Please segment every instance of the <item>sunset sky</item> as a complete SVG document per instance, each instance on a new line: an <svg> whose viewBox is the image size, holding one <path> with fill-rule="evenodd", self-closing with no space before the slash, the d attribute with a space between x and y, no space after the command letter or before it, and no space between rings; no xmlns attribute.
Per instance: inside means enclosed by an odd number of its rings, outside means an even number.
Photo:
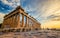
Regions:
<svg viewBox="0 0 60 38"><path fill-rule="evenodd" d="M32 16L37 20L39 20L37 21L41 23L41 27L44 28L60 28L60 0L0 0L0 24L3 20L3 18L5 14L7 14L12 11L18 6L21 6L25 11L26 12L30 15Z"/></svg>

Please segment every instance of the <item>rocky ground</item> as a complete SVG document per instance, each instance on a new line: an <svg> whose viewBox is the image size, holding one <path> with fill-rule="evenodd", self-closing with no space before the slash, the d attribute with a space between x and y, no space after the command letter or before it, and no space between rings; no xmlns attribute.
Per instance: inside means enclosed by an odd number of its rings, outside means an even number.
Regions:
<svg viewBox="0 0 60 38"><path fill-rule="evenodd" d="M24 32L14 32L4 33L0 33L0 38L60 38L60 31L56 31L48 30L38 30L40 31L36 31Z"/></svg>

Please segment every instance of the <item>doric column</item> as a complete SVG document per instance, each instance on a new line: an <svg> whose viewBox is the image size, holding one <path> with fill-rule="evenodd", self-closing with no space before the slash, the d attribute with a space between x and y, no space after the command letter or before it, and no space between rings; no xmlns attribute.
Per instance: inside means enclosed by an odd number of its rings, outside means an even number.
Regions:
<svg viewBox="0 0 60 38"><path fill-rule="evenodd" d="M9 23L11 28L11 18L9 18Z"/></svg>
<svg viewBox="0 0 60 38"><path fill-rule="evenodd" d="M12 16L12 25L14 28L14 16Z"/></svg>
<svg viewBox="0 0 60 38"><path fill-rule="evenodd" d="M11 16L9 19L10 24L9 22L10 26L11 27L12 27L11 24Z"/></svg>
<svg viewBox="0 0 60 38"><path fill-rule="evenodd" d="M8 28L10 28L10 24L9 19L8 17Z"/></svg>
<svg viewBox="0 0 60 38"><path fill-rule="evenodd" d="M12 25L14 28L14 16L10 17L12 18Z"/></svg>
<svg viewBox="0 0 60 38"><path fill-rule="evenodd" d="M24 27L24 15L22 13L22 27Z"/></svg>
<svg viewBox="0 0 60 38"><path fill-rule="evenodd" d="M14 26L14 20L15 20L13 15L13 28Z"/></svg>
<svg viewBox="0 0 60 38"><path fill-rule="evenodd" d="M28 27L28 17L26 15L26 27Z"/></svg>
<svg viewBox="0 0 60 38"><path fill-rule="evenodd" d="M12 16L10 22L11 20L11 24L10 24L12 28L13 26L13 22L12 18L13 20Z"/></svg>
<svg viewBox="0 0 60 38"><path fill-rule="evenodd" d="M14 17L14 28L16 28L15 25L15 14Z"/></svg>
<svg viewBox="0 0 60 38"><path fill-rule="evenodd" d="M17 28L20 28L20 14L17 14Z"/></svg>
<svg viewBox="0 0 60 38"><path fill-rule="evenodd" d="M29 17L28 20L28 26L30 29L29 22Z"/></svg>
<svg viewBox="0 0 60 38"><path fill-rule="evenodd" d="M12 18L10 19L11 21L10 20L11 23L11 27L13 27L12 24Z"/></svg>
<svg viewBox="0 0 60 38"><path fill-rule="evenodd" d="M17 25L17 21L16 23L17 17L16 13L14 16L14 27L18 26Z"/></svg>

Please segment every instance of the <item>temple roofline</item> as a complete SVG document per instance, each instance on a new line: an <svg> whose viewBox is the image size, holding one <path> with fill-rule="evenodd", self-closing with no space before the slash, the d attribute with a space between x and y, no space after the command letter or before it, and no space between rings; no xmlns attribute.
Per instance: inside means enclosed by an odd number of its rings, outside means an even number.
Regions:
<svg viewBox="0 0 60 38"><path fill-rule="evenodd" d="M8 14L4 16L4 18L9 16L9 15L14 13L16 11L20 9L24 12L24 14L28 16L30 18L36 21L37 23L37 20L33 17L29 15L27 15L29 14L25 12L24 9L23 10L21 6L18 6L17 8Z"/></svg>
<svg viewBox="0 0 60 38"><path fill-rule="evenodd" d="M16 10L14 10L8 14L4 16L4 18L9 15L16 11L17 10L21 9L23 11L25 10L20 6L18 6L14 9Z"/></svg>

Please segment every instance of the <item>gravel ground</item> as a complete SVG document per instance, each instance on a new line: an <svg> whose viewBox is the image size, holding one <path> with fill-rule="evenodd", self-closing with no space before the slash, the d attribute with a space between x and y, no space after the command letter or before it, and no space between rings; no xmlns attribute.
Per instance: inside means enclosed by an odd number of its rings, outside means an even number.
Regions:
<svg viewBox="0 0 60 38"><path fill-rule="evenodd" d="M14 32L4 33L0 33L0 38L60 38L60 31L56 31L46 30L38 30L40 31L36 31L24 32Z"/></svg>

